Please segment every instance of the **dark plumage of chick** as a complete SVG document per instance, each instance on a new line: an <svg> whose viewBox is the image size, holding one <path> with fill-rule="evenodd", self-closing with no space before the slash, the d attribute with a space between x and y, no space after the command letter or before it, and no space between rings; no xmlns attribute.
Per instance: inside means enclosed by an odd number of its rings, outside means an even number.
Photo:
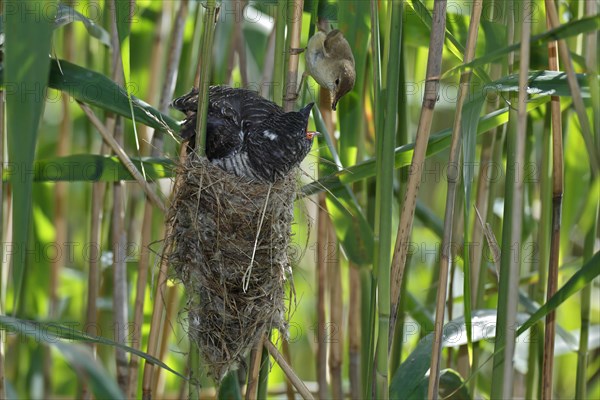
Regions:
<svg viewBox="0 0 600 400"><path fill-rule="evenodd" d="M332 102L332 109L335 110L339 99L354 88L356 75L355 68L355 61L349 44L343 35L342 32L336 29L326 34L321 31L316 32L309 40L305 55L307 71L317 82L320 86L329 90L331 94Z"/></svg>
<svg viewBox="0 0 600 400"><path fill-rule="evenodd" d="M313 103L309 104L297 112L286 112L276 104L247 89L236 89L224 86L211 86L209 90L209 100L206 139L206 157L214 164L235 175L263 182L273 182L285 176L305 158L312 146L314 132L307 131L308 120ZM171 106L186 114L186 119L182 122L180 134L183 139L189 141L189 146L193 149L195 142L198 101L198 90L194 88L191 92L173 101Z"/></svg>

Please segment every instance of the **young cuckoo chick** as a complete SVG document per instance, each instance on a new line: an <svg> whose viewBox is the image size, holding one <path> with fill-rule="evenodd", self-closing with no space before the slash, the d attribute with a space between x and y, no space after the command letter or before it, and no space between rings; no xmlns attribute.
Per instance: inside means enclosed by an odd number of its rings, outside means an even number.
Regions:
<svg viewBox="0 0 600 400"><path fill-rule="evenodd" d="M313 103L308 104L298 112L286 112L276 104L249 90L212 85L209 89L209 98L206 133L206 155L211 163L235 175L261 182L273 182L285 176L302 162L311 149L315 132L306 130ZM195 142L198 101L198 91L195 87L187 94L174 100L171 106L187 115L181 126L180 136L189 142L189 147L194 148Z"/></svg>
<svg viewBox="0 0 600 400"><path fill-rule="evenodd" d="M326 34L321 31L316 32L309 40L305 55L307 71L317 82L320 86L330 90L332 101L332 109L336 111L336 106L340 98L350 91L351 91L354 85L356 75L354 58L349 44L340 31L336 29Z"/></svg>

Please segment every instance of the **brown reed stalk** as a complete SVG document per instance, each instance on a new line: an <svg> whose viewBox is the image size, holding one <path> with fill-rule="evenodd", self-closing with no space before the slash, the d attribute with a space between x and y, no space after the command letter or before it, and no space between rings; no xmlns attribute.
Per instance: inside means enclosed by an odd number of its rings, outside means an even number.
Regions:
<svg viewBox="0 0 600 400"><path fill-rule="evenodd" d="M141 332L143 321L143 310L147 280L150 251L148 247L151 239L153 212L151 203L145 201L142 221L140 255L139 261L133 315L133 322L131 334L131 346L138 350L141 344ZM170 8L162 7L159 12L158 19L153 39L150 62L150 77L159 77L163 64L164 43L166 35L166 26L170 19ZM127 387L127 398L134 398L137 389L139 362L138 356L131 356L129 364L129 377ZM154 143L150 144L150 139L153 135L154 130L143 124L138 131L141 138L140 145L140 154L154 153ZM157 101L157 91L159 79L150 79L146 97L151 105ZM153 148L148 149L149 145Z"/></svg>
<svg viewBox="0 0 600 400"><path fill-rule="evenodd" d="M316 254L317 260L316 264L317 308L317 327L316 332L317 354L316 365L318 388L318 398L323 399L328 398L327 365L327 346L328 342L326 338L327 331L326 326L326 299L327 277L327 266L326 262L327 254L328 232L328 220L329 216L326 210L326 198L324 192L318 195L317 249Z"/></svg>
<svg viewBox="0 0 600 400"><path fill-rule="evenodd" d="M303 399L307 400L311 400L314 398L306 386L298 376L294 372L290 365L288 364L283 356L277 349L269 339L265 339L265 346L271 355L279 365L286 376L296 389Z"/></svg>
<svg viewBox="0 0 600 400"><path fill-rule="evenodd" d="M3 261L0 264L0 314L5 314L5 303L7 276L8 264L4 264L5 256L4 249L0 249L0 255ZM4 331L0 331L0 400L6 399L5 372L4 363L5 365L5 343L6 337ZM0 88L0 165L4 165L4 152L5 128L5 98L6 92ZM4 184L0 182L0 241L4 240L4 193ZM4 9L2 0L0 0L0 10ZM10 203L10 195L6 201ZM12 229L7 231L11 233Z"/></svg>
<svg viewBox="0 0 600 400"><path fill-rule="evenodd" d="M511 219L510 226L509 240L520 242L522 230L524 195L524 179L525 148L527 132L527 101L528 95L526 89L528 80L530 55L529 41L531 34L531 20L527 18L522 18L519 72L519 83L517 121L516 137L514 141L514 150L514 165L508 165L507 168L515 168L515 178L511 183L509 196L513 199L509 202L508 207L512 207L512 215L505 217ZM501 270L500 274L507 274L508 290L504 312L505 323L502 325L507 328L501 332L497 332L497 335L503 335L505 346L503 350L503 360L502 371L502 379L497 385L501 388L500 397L512 397L514 377L513 363L515 346L516 332L515 328L518 298L515 292L518 288L520 272L520 262L512 257L507 262L508 269ZM521 3L523 10L529 10L529 0ZM498 396L494 391L494 383L492 389L492 395ZM509 244L503 243L508 249Z"/></svg>
<svg viewBox="0 0 600 400"><path fill-rule="evenodd" d="M264 341L268 340L264 334L259 341L251 351L248 375L248 379L245 396L245 400L250 400L257 399L258 379L260 370L260 366L262 355L262 350L264 345Z"/></svg>
<svg viewBox="0 0 600 400"><path fill-rule="evenodd" d="M158 85L161 80L155 78L160 76L163 64L165 47L164 41L166 41L168 25L171 19L171 6L173 3L163 1L163 5L158 12L157 18L157 22L155 26L149 63L149 76L151 77L147 82L147 90L145 100L151 104L155 104L158 100ZM140 125L138 132L140 138L140 154L148 154L147 148L150 143L153 129L145 125Z"/></svg>
<svg viewBox="0 0 600 400"><path fill-rule="evenodd" d="M560 57L562 60L564 69L566 73L569 86L574 107L580 123L582 136L588 152L592 174L597 177L600 172L600 157L595 143L593 134L587 114L575 72L571 56L567 44L563 38L558 41L558 49ZM557 28L560 24L556 8L553 1L545 0L546 13L550 28Z"/></svg>
<svg viewBox="0 0 600 400"><path fill-rule="evenodd" d="M438 291L435 314L435 324L428 392L428 397L434 400L438 398L443 329L447 291L448 273L449 266L453 255L451 254L456 191L460 178L458 173L459 169L455 168L456 175L449 173L453 169L448 169L448 184L444 223L444 229L442 245L442 254L440 261ZM460 144L461 134L462 111L464 103L469 94L472 71L467 69L461 74L458 98L453 128L449 160L449 165L458 165L460 158L461 148ZM465 53L463 62L468 63L474 58L482 6L481 0L473 3ZM464 291L471 291L470 287L465 287ZM470 321L467 321L467 329L470 329Z"/></svg>
<svg viewBox="0 0 600 400"><path fill-rule="evenodd" d="M561 105L559 96L552 96L550 105L552 140L552 221L550 247L550 255L548 269L547 291L546 295L549 300L556 292L558 285L558 268L560 244L560 234L563 190L563 156L562 133ZM545 322L544 348L542 370L542 398L551 399L552 391L555 336L556 332L555 311L551 311L546 317ZM557 41L548 42L548 53L549 71L559 71ZM547 1L545 3L547 8L554 8L554 3ZM550 17L547 10L547 26L551 27Z"/></svg>
<svg viewBox="0 0 600 400"><path fill-rule="evenodd" d="M136 297L134 307L134 322L132 334L132 346L139 348L141 344L141 331L143 323L143 313L150 260L150 252L149 247L152 240L152 223L154 211L151 203L146 202L144 208L144 217L142 223L140 259L138 265L138 275L136 287ZM165 77L159 101L159 111L165 113L172 98L180 59L183 40L183 32L188 11L188 0L182 0L179 5L174 24L174 29L169 42ZM132 356L130 362L130 375L128 391L129 398L133 398L137 389L139 362L138 357ZM155 130L152 137L151 148L150 152L152 157L162 156L164 141L164 133L159 130ZM168 337L168 329L162 334Z"/></svg>
<svg viewBox="0 0 600 400"><path fill-rule="evenodd" d="M579 348L577 354L577 372L575 398L586 398L588 369L590 320L592 305L591 301L592 297L592 286L588 284L581 292L581 301L580 319L581 323ZM585 49L586 67L588 76L592 102L594 132L600 132L600 92L598 78L597 74L598 68L597 58L598 54L598 41L597 32L590 32L585 39ZM584 248L584 259L589 259L593 254L598 222L598 217L599 205L597 202L595 218L596 222L591 225L586 237ZM586 15L596 15L598 11L598 6L597 2L585 2L585 11ZM600 151L600 138L596 134L596 147Z"/></svg>
<svg viewBox="0 0 600 400"><path fill-rule="evenodd" d="M357 400L362 397L361 372L361 344L361 335L362 335L360 322L361 314L361 305L360 301L361 297L360 272L357 266L350 263L349 268L349 301L348 322L349 358L349 370L350 392L350 399Z"/></svg>
<svg viewBox="0 0 600 400"><path fill-rule="evenodd" d="M416 136L414 152L410 167L412 172L409 176L405 197L402 208L392 262L391 275L391 300L389 343L393 342L394 333L407 254L418 193L421 180L422 166L424 162L431 128L434 110L438 96L440 81L442 57L445 36L446 12L446 1L442 0L435 2L433 14L433 23L431 31L424 96Z"/></svg>
<svg viewBox="0 0 600 400"><path fill-rule="evenodd" d="M331 379L332 398L339 399L344 398L342 383L343 382L342 375L343 353L344 338L342 326L343 322L343 307L341 270L339 254L339 245L336 239L333 223L329 219L329 243L327 243L329 260L328 267L329 271L328 275L329 291L330 317L330 327L329 366L329 372Z"/></svg>
<svg viewBox="0 0 600 400"><path fill-rule="evenodd" d="M115 153L119 160L124 165L134 178L140 185L151 202L162 211L166 212L166 207L163 201L156 193L151 186L137 169L119 142L110 135L110 129L101 122L89 106L78 101L79 106L84 112L90 121L102 136L104 141L106 142Z"/></svg>
<svg viewBox="0 0 600 400"><path fill-rule="evenodd" d="M168 277L168 261L165 255L169 253L170 249L166 247L162 249L160 257L160 267L157 275L156 290L154 300L154 304L148 341L147 354L156 357L159 350L158 347L160 334L163 324L163 314L166 285ZM144 364L144 370L142 382L142 399L147 400L152 399L153 365L147 361ZM168 226L164 233L166 238L170 237L172 234ZM180 161L185 158L185 146L180 157Z"/></svg>
<svg viewBox="0 0 600 400"><path fill-rule="evenodd" d="M166 311L163 326L168 327L172 326L177 323L178 306L180 303L179 294L180 294L178 286L172 285L167 288ZM165 375L163 369L159 368L154 376L153 392L157 398L164 398L165 380ZM173 329L164 329L161 337L159 349L159 359L164 360L169 349L169 340L170 336L168 333Z"/></svg>
<svg viewBox="0 0 600 400"><path fill-rule="evenodd" d="M302 27L302 16L304 1L302 0L291 0L288 9L288 17L291 21L288 20L288 26L290 38L290 45L288 51L289 57L286 78L284 101L283 107L286 112L292 111L294 107L298 80L298 75L299 53L290 51L291 49L300 49L300 38Z"/></svg>
<svg viewBox="0 0 600 400"><path fill-rule="evenodd" d="M54 185L54 211L55 245L59 247L64 246L68 239L68 224L66 219L67 199L67 195L68 187L66 182L56 182ZM56 151L56 155L59 157L69 154L70 144L70 140L72 129L72 118L70 110L70 99L67 94L63 92L61 97L62 117L60 124ZM55 257L51 262L50 270L48 316L50 320L56 319L59 300L58 291L61 267L63 263L62 257ZM48 396L52 393L52 364L51 349L46 347L43 351L46 353L43 362L44 380L45 382L44 387L45 395ZM68 24L64 27L63 36L63 58L68 61L73 61L73 51L74 43L73 28L72 24Z"/></svg>

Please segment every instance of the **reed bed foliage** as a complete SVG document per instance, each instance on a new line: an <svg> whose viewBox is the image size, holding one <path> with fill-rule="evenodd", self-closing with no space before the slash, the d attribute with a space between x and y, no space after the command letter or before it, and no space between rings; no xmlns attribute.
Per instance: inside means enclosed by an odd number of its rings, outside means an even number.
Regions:
<svg viewBox="0 0 600 400"><path fill-rule="evenodd" d="M110 0L0 0L0 155L2 162L0 222L0 397L5 398L353 398L600 398L600 176L600 94L598 62L599 11L596 1L531 1L224 0L218 1ZM184 160L177 132L182 116L167 107L171 99L198 85L203 94L211 83L250 88L291 110L316 102L309 126L321 132L296 181L291 180L285 210L284 233L269 238L278 248L262 249L261 269L272 253L291 264L295 292L283 284L289 271L281 271L267 284L276 285L276 303L262 309L245 333L236 313L229 322L239 330L219 333L235 351L235 363L211 370L188 333L201 332L195 339L215 337L207 325L190 327L189 293L211 273L204 271L187 281L190 264L169 265L175 249L179 261L198 257L193 246L172 248L168 239L178 234L165 220ZM340 29L352 47L356 68L356 84L332 112L327 94L309 76L294 97L304 69L304 56L298 52L317 29ZM218 227L202 226L205 238L213 238ZM286 337L274 329L262 336L265 326L280 326ZM187 200L199 202L192 189Z"/></svg>

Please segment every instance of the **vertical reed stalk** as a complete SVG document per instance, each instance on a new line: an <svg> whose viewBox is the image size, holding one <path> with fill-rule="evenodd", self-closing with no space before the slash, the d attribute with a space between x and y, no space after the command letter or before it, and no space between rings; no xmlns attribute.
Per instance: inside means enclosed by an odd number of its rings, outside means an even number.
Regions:
<svg viewBox="0 0 600 400"><path fill-rule="evenodd" d="M170 285L167 290L166 310L164 326L172 326L177 323L177 307L180 303L179 298L179 288L175 285ZM159 368L156 372L154 379L153 392L157 398L164 398L165 380L165 375L163 369ZM170 329L165 329L161 337L159 349L159 359L164 360L169 349L169 340L170 336L169 333Z"/></svg>
<svg viewBox="0 0 600 400"><path fill-rule="evenodd" d="M292 21L288 21L289 31L289 46L286 50L289 55L284 91L285 95L283 106L286 112L292 111L294 107L297 88L298 69L299 59L299 55L297 51L292 51L292 49L300 49L300 37L302 29L302 19L304 0L289 0L288 5L288 20L290 17Z"/></svg>
<svg viewBox="0 0 600 400"><path fill-rule="evenodd" d="M148 272L150 264L150 252L149 247L152 240L152 226L154 210L150 202L146 202L144 209L144 215L142 226L141 241L142 245L140 254L134 311L134 322L132 336L132 345L138 349L141 344L142 338L141 334L146 287L148 279ZM167 112L169 102L173 96L183 41L183 31L188 11L188 0L183 0L179 4L172 35L170 39L165 77L159 102L159 112ZM134 398L137 387L139 360L135 356L130 359L130 375L128 393L130 398ZM162 155L164 142L164 132L155 129L152 139L150 152L152 157L158 157ZM167 329L163 335L168 335Z"/></svg>
<svg viewBox="0 0 600 400"><path fill-rule="evenodd" d="M90 241L92 245L90 248L88 280L87 291L86 326L97 326L98 322L98 315L97 302L99 297L102 243L102 223L104 215L104 201L108 185L104 182L93 182L91 196L91 214ZM105 14L106 25L110 26L111 43L112 51L112 64L110 67L111 76L115 82L118 82L118 77L122 76L122 66L120 62L120 55L118 37L115 25L116 13L113 2L109 0L105 2L107 10L105 9ZM115 118L113 114L108 114L104 125L105 125L107 132L113 132L115 128ZM84 381L82 387L82 399L91 399L91 394L87 382ZM110 149L107 142L103 141L100 149L99 154L107 154ZM95 358L97 348L96 343L90 343L91 350Z"/></svg>
<svg viewBox="0 0 600 400"><path fill-rule="evenodd" d="M551 219L552 209L550 200L552 195L552 140L551 125L550 121L551 113L548 106L545 114L544 127L542 134L543 139L540 147L541 153L541 182L539 186L541 203L540 222L538 228L538 236L537 241L539 249L539 261L536 266L539 279L532 289L531 294L533 299L540 304L544 304L547 279L547 267L549 260L549 252L551 225ZM542 368L542 359L540 349L544 346L538 341L532 341L529 346L529 351L527 377L526 398L531 398L538 397L538 390L541 386L540 372ZM539 332L543 332L543 323L538 322L534 328Z"/></svg>
<svg viewBox="0 0 600 400"><path fill-rule="evenodd" d="M444 228L439 271L439 279L435 315L435 325L431 365L428 390L428 398L436 400L438 396L442 343L442 335L444 320L449 266L453 256L452 249L453 225L457 185L460 181L460 176L458 168L451 168L459 165L461 150L461 129L463 106L469 94L472 70L465 70L461 75L450 149L448 176L447 175L448 184L444 222ZM482 1L475 1L473 5L465 54L463 62L468 64L474 57L482 6ZM469 348L471 344L470 281L470 272L467 268L464 274L466 282L463 290L465 297L465 319ZM467 249L464 254L469 254ZM465 261L465 266L469 265Z"/></svg>
<svg viewBox="0 0 600 400"><path fill-rule="evenodd" d="M199 90L198 97L198 103L196 133L196 146L195 151L200 156L205 156L206 130L206 125L208 106L208 92L210 81L210 74L212 63L212 55L214 35L218 14L218 10L215 0L208 0L204 6L203 30L200 50L198 54L195 83ZM189 397L193 399L199 398L199 379L201 375L199 350L192 339L190 337L189 373L190 371L189 392ZM185 160L185 150L182 150L182 156Z"/></svg>
<svg viewBox="0 0 600 400"><path fill-rule="evenodd" d="M560 244L560 234L563 188L563 160L562 127L560 97L552 95L550 104L551 120L552 142L552 220L550 248L550 257L548 266L547 299L551 298L556 292L558 285L558 268ZM556 324L555 320L556 314L553 310L546 316L544 342L544 351L542 371L542 398L550 399L552 395L552 376L554 360L554 349ZM559 71L557 44L554 40L548 43L549 70ZM554 7L552 1L546 1L546 7ZM547 15L547 26L551 24Z"/></svg>
<svg viewBox="0 0 600 400"><path fill-rule="evenodd" d="M159 350L158 341L162 330L165 293L168 276L168 265L165 256L171 249L164 247L160 259L160 268L158 272L150 332L148 339L148 354L156 356ZM173 32L174 42L169 58L167 76L161 97L161 103L160 107L166 109L177 80L177 67L181 53L181 42L183 35L183 28L188 5L186 0L181 5L177 15L177 21L182 30ZM190 398L197 398L199 393L196 385L199 372L199 352L192 340L190 340L189 368L190 378L188 387ZM205 42L207 34L203 34L206 30L214 31L214 26L208 15L211 10L216 21L215 4L213 0L210 8L204 15L203 33L200 46L199 57L203 59L207 66L211 66L212 44L208 47ZM144 400L152 398L152 385L154 373L154 366L145 361L142 383L142 396ZM202 68L198 62L194 84L200 89L199 98L206 99L208 90L208 83L200 87ZM153 141L157 145L163 141L163 132L156 131ZM185 162L186 148L182 147L179 158L180 163ZM172 233L168 227L165 231L165 238L170 237ZM172 193L175 193L178 182L176 178ZM198 21L202 14L201 7L198 7ZM206 118L199 114L198 123ZM205 104L205 101L199 101L197 105ZM202 126L206 131L204 122Z"/></svg>
<svg viewBox="0 0 600 400"><path fill-rule="evenodd" d="M381 57L379 27L379 15L378 2L374 0L370 0L371 12L371 38L370 43L373 78L373 100L372 105L374 117L374 123L375 133L382 132L381 126L383 119L378 117L383 114L380 110L381 98ZM375 377L373 372L376 367L375 348L375 340L377 283L376 270L373 268L371 279L370 306L367 313L368 319L365 343L368 343L368 349L364 352L369 356L362 362L366 365L363 372L364 394L364 398L373 398L375 395ZM378 236L374 234L373 243L374 249L378 249ZM379 159L379 152L377 148L376 158ZM376 259L373 259L373 266L377 263ZM375 250L374 258L378 253ZM370 198L369 201L376 201Z"/></svg>
<svg viewBox="0 0 600 400"><path fill-rule="evenodd" d="M588 337L590 328L591 300L591 285L587 285L581 292L581 303L580 318L581 322L580 335L580 342L577 354L576 398L586 398L587 372L587 366L589 346L589 341ZM593 125L596 133L596 148L600 147L600 139L598 135L600 131L600 100L597 74L598 70L597 58L598 52L597 32L592 32L586 36L586 49L585 53L586 61L586 67L590 81L590 88L594 121ZM594 251L594 246L598 224L599 204L596 204L596 211L594 221L587 233L584 248L584 260L590 259L593 255ZM586 15L596 15L598 11L597 8L597 2L586 2ZM593 188L594 183L592 178L591 184Z"/></svg>
<svg viewBox="0 0 600 400"><path fill-rule="evenodd" d="M0 166L4 167L5 163L4 151L5 133L6 114L5 112L6 108L5 100L6 94L4 89L0 89ZM2 257L2 261L0 261L0 314L6 315L5 304L7 281L8 264L4 264L5 260L5 254L4 249L0 249L0 257ZM0 400L6 399L5 372L5 344L6 336L4 331L0 331ZM0 181L0 241L5 240L4 219L4 198L5 192L4 183ZM0 17L3 12L4 8L3 1L0 0ZM7 201L10 202L10 195Z"/></svg>
<svg viewBox="0 0 600 400"><path fill-rule="evenodd" d="M577 367L575 399L585 399L587 390L587 367L589 347L590 321L592 295L591 290L591 284L587 284L581 291L581 300L580 318L581 324L580 331L579 348L577 354ZM594 216L594 220L585 238L583 259L588 260L592 258L594 254L596 237L596 232L598 224L598 219L600 208L596 203L596 211Z"/></svg>
<svg viewBox="0 0 600 400"><path fill-rule="evenodd" d="M507 168L506 183L507 187L504 214L502 245L502 253L499 288L497 324L491 398L512 398L513 380L513 361L515 345L515 329L518 297L518 288L521 252L521 240L523 205L525 146L527 127L527 84L529 68L529 58L530 54L529 43L531 28L531 18L522 18L519 76L518 111L516 132L508 135L507 152ZM530 1L521 2L524 11L529 10Z"/></svg>
<svg viewBox="0 0 600 400"><path fill-rule="evenodd" d="M125 233L125 200L123 181L113 183L113 205L111 222L112 226L112 232L113 270L113 320L115 335L115 341L124 344L127 336L127 325L128 320L127 313L128 306L126 264L125 259L125 250L127 241ZM123 65L120 43L117 25L117 2L113 0L110 4L111 33L113 45L113 81L122 86L124 82ZM120 348L115 348L116 369L117 381L123 393L127 390L128 372L127 352ZM114 141L122 148L124 140L123 125L122 119L117 117L114 124L114 130L108 131L114 135Z"/></svg>
<svg viewBox="0 0 600 400"><path fill-rule="evenodd" d="M157 23L155 27L149 64L149 77L146 96L147 101L151 104L156 104L158 101L158 85L161 79L156 79L161 73L163 64L165 45L164 43L166 39L168 26L167 25L171 18L171 6L167 2L163 2L157 16ZM139 130L140 142L140 154L147 154L146 148L150 142L152 133L152 129L145 125L141 125Z"/></svg>
<svg viewBox="0 0 600 400"><path fill-rule="evenodd" d="M250 357L247 386L246 387L245 400L251 400L257 398L258 381L262 351L264 344L264 340L268 340L264 334L251 351Z"/></svg>
<svg viewBox="0 0 600 400"><path fill-rule="evenodd" d="M360 300L362 296L360 282L360 272L357 266L350 263L349 268L349 277L350 281L348 290L350 294L349 299L348 322L349 360L350 399L357 400L361 398L361 355L360 350L362 333L360 323L361 307Z"/></svg>
<svg viewBox="0 0 600 400"><path fill-rule="evenodd" d="M397 102L399 91L399 77L401 61L400 56L400 51L402 39L402 13L403 1L394 1L391 6L391 15L390 30L387 43L388 47L389 63L386 68L385 99L379 103L382 112L382 104L386 104L384 129L376 132L377 152L377 161L375 227L374 231L379 240L375 240L374 273L378 282L378 333L376 357L376 397L384 399L389 398L388 379L388 357L390 338L390 265L391 259L390 250L392 243L392 225L394 166L394 154L397 123Z"/></svg>
<svg viewBox="0 0 600 400"><path fill-rule="evenodd" d="M327 212L326 198L323 192L318 195L317 250L316 274L317 296L317 328L315 333L317 336L317 354L316 365L318 388L318 398L323 399L328 398L327 365L327 347L326 302L327 274L327 266L326 262L327 258L328 236L328 222L329 216Z"/></svg>
<svg viewBox="0 0 600 400"><path fill-rule="evenodd" d="M328 277L329 288L330 320L330 326L334 328L335 336L330 339L329 354L329 369L331 380L332 397L335 399L340 399L344 397L342 383L343 383L342 372L344 338L343 321L343 297L342 288L339 244L336 239L335 228L331 220L328 219L329 231L329 241L327 245L330 253L330 257L328 265L329 272Z"/></svg>
<svg viewBox="0 0 600 400"><path fill-rule="evenodd" d="M569 49L564 39L558 40L558 47L560 58L562 59L568 82L574 107L580 123L582 136L584 140L588 153L592 173L595 178L600 174L600 157L597 146L594 141L594 137L586 111L581 92L576 76ZM549 0L545 0L546 13L550 28L557 28L560 24L557 11L553 2Z"/></svg>
<svg viewBox="0 0 600 400"><path fill-rule="evenodd" d="M481 167L478 179L476 198L476 207L485 221L487 220L492 183L492 179L490 179L491 170L495 165L493 155L497 144L496 139L502 127L490 129L483 137L481 147L480 163ZM484 228L479 222L476 217L473 222L472 233L473 240L476 245L471 247L471 283L472 289L471 293L474 300L475 308L481 308L483 300L483 290L478 289L484 286L487 267L486 262L483 258L483 252L485 240L483 232ZM487 105L486 110L486 114L498 109L500 97L497 93L488 93L486 101ZM496 63L491 66L490 76L492 80L496 80L500 78L502 70L502 66ZM484 280L480 285L480 279Z"/></svg>
<svg viewBox="0 0 600 400"><path fill-rule="evenodd" d="M391 301L390 328L389 337L393 339L398 306L400 299L402 283L408 249L408 243L410 239L416 204L421 178L431 127L434 109L438 97L440 76L446 24L446 1L441 0L434 2L433 23L431 31L429 49L424 96L416 135L415 146L411 163L409 178L399 222L396 241L393 254L391 276Z"/></svg>
<svg viewBox="0 0 600 400"><path fill-rule="evenodd" d="M271 367L269 359L269 353L265 345L262 349L262 354L259 354L260 360L260 368L258 384L257 391L257 399L266 399L268 392L268 377ZM270 334L268 332L263 341L263 343L271 339L269 339Z"/></svg>
<svg viewBox="0 0 600 400"><path fill-rule="evenodd" d="M113 304L115 331L115 341L124 344L128 334L128 299L126 265L126 259L127 239L125 229L125 205L126 201L124 183L122 182L114 182L113 187L112 234L113 260ZM126 393L128 381L128 364L127 353L122 349L116 347L117 380L122 391ZM115 138L119 144L123 144L124 139L123 124L122 119L118 119L115 132Z"/></svg>
<svg viewBox="0 0 600 400"><path fill-rule="evenodd" d="M62 248L68 240L68 224L66 218L68 185L64 182L56 182L54 190L54 216L55 236L54 240L57 248ZM62 118L60 124L56 152L57 157L64 156L69 153L72 128L72 119L70 109L71 99L66 93L62 93L61 99L62 111ZM58 308L59 302L58 287L60 283L60 273L63 262L62 257L55 257L51 263L49 286L49 301L48 318L51 320L58 318ZM52 362L51 349L44 348L45 355L43 363L45 384L44 385L45 395L48 396L52 393ZM73 61L73 50L74 44L73 27L71 23L64 27L63 38L63 55L65 60L69 61Z"/></svg>
<svg viewBox="0 0 600 400"><path fill-rule="evenodd" d="M284 71L285 53L284 49L285 43L285 36L287 21L285 17L287 13L287 0L278 0L277 3L275 23L275 39L273 72L271 86L272 84L272 100L279 105L283 105L284 87Z"/></svg>
<svg viewBox="0 0 600 400"><path fill-rule="evenodd" d="M212 63L212 52L215 28L218 16L218 8L216 5L216 0L207 0L205 5L203 33L201 46L197 63L196 76L195 85L199 88L198 98L198 102L195 151L201 156L205 156L206 130L206 122L208 107L208 90L210 83L210 75Z"/></svg>

